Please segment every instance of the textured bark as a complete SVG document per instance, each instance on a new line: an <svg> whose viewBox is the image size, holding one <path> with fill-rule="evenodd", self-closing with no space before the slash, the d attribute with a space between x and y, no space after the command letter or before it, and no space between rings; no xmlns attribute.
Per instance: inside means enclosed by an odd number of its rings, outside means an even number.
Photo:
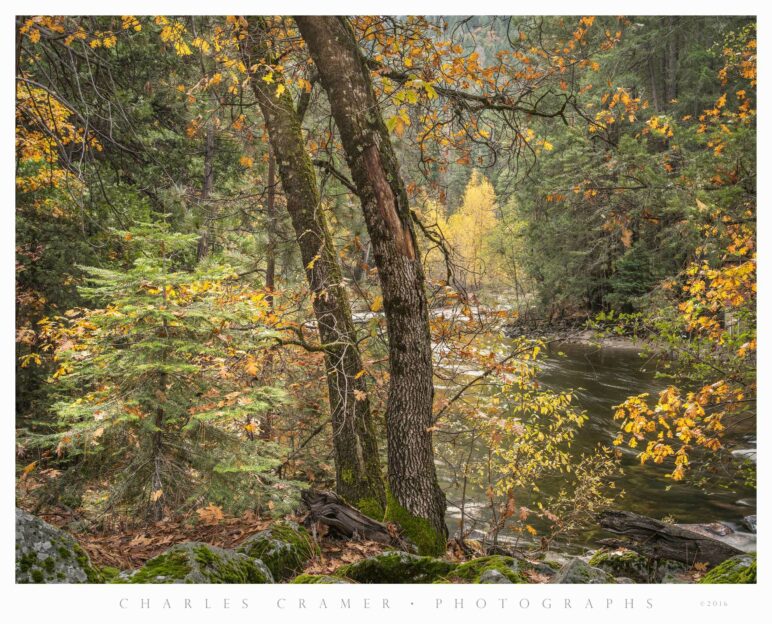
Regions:
<svg viewBox="0 0 772 624"><path fill-rule="evenodd" d="M313 166L306 150L299 119L288 91L277 97L276 92L280 77L272 84L263 81L266 63L271 63L260 30L253 21L243 47L246 65L259 67L252 77L251 84L266 124L291 219L312 295L313 307L321 343L328 346L325 351L325 363L332 425L336 471L336 487L339 494L354 504L367 503L369 509L373 503L382 510L385 506L385 493L380 469L377 442L373 426L365 377L357 374L363 369L347 295L342 280L341 269L322 207Z"/></svg>
<svg viewBox="0 0 772 624"><path fill-rule="evenodd" d="M618 511L607 511L599 514L599 525L610 532L622 536L625 540L606 539L601 542L612 547L624 546L652 559L667 559L682 562L689 565L696 563L707 563L714 566L743 552L725 543L688 529L674 525L666 524L651 518L630 512Z"/></svg>
<svg viewBox="0 0 772 624"><path fill-rule="evenodd" d="M373 91L369 73L360 54L351 28L345 17L295 17L295 19L315 64L339 131L353 180L359 194L380 280L389 340L390 385L386 416L388 449L388 477L390 492L396 503L413 516L423 519L441 536L448 536L444 518L446 503L436 477L431 433L433 389L431 347L424 279L405 188L399 173L397 160Z"/></svg>

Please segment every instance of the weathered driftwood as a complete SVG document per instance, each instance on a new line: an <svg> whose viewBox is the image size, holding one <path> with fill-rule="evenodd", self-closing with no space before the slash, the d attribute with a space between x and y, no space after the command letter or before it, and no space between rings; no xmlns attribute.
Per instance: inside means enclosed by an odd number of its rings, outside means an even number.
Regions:
<svg viewBox="0 0 772 624"><path fill-rule="evenodd" d="M345 502L333 492L306 490L300 495L309 512L304 523L314 530L319 523L325 527L327 536L345 539L358 539L374 541L404 548L408 545L400 536L396 526L385 524L365 515Z"/></svg>
<svg viewBox="0 0 772 624"><path fill-rule="evenodd" d="M689 565L696 563L707 563L712 566L743 552L723 542L677 525L667 524L651 518L630 512L622 511L605 511L598 516L599 525L610 532L622 536L624 540L610 539L600 540L606 546L628 548L654 560L665 559L679 561Z"/></svg>

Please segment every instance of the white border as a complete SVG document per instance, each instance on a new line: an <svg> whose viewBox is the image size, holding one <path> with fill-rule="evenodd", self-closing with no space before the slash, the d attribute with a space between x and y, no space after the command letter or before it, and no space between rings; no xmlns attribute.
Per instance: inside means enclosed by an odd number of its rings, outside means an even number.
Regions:
<svg viewBox="0 0 772 624"><path fill-rule="evenodd" d="M125 1L109 5L94 0L63 2L33 0L3 5L0 38L3 77L0 122L2 130L2 191L5 202L0 214L0 269L2 292L0 320L3 361L1 427L3 443L0 451L3 512L0 521L0 579L6 598L0 605L0 613L8 622L137 622L243 622L335 622L348 621L389 622L406 617L410 622L424 617L447 622L477 621L481 617L532 622L639 622L689 620L726 622L739 616L744 622L759 621L772 580L767 556L770 512L768 441L770 436L772 355L765 315L759 315L758 405L759 475L758 515L762 518L758 544L760 556L759 583L754 586L635 585L615 586L413 586L291 586L14 586L14 540L14 293L14 14L270 14L279 11L284 14L417 14L434 15L535 13L544 14L615 14L646 15L673 14L758 15L759 65L758 170L769 172L770 128L768 43L769 7L768 2L703 0L699 2L640 0L640 6L605 0L522 3L481 0L475 2L410 0L379 2L336 0L330 2L286 0L279 3L225 0L216 4L161 0ZM769 241L770 219L768 212L769 174L759 177L759 309L771 311L769 280L770 269L765 243ZM351 609L340 609L340 599L350 599ZM388 599L391 609L382 609L381 600ZM141 599L150 599L150 608L142 608ZM298 608L298 599L305 599L307 609ZM191 609L184 609L185 597L191 600ZM476 604L478 599L486 600L486 609ZM463 609L452 606L463 598ZM325 598L328 609L321 608L320 600ZM364 598L370 598L370 609L364 606ZM224 608L224 599L230 599L230 608ZM241 599L247 599L248 608L242 608ZM564 599L570 599L571 609L565 607ZM172 608L163 608L168 597ZM503 609L499 599L508 599ZM541 602L548 598L551 609ZM635 601L626 608L625 599Z"/></svg>

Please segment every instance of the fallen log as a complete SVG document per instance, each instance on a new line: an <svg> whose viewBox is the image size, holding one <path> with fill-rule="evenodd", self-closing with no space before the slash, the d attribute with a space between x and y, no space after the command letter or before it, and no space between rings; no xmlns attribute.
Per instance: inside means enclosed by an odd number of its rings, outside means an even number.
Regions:
<svg viewBox="0 0 772 624"><path fill-rule="evenodd" d="M627 548L653 560L667 559L681 562L690 566L696 563L708 563L711 567L739 554L744 554L741 550L706 535L672 524L667 524L649 517L625 511L605 511L598 515L599 525L611 533L622 536L623 540L611 539L599 540L606 546Z"/></svg>
<svg viewBox="0 0 772 624"><path fill-rule="evenodd" d="M310 490L301 492L301 499L309 511L304 522L310 528L318 533L320 524L324 529L324 535L340 539L356 539L373 541L399 547L405 550L411 550L410 545L400 534L396 525L383 523L367 516L348 504L333 492Z"/></svg>

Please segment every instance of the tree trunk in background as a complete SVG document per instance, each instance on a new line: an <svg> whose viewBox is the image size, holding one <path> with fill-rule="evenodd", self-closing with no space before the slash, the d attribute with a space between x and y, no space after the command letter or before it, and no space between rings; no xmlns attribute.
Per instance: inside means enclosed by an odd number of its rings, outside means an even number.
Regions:
<svg viewBox="0 0 772 624"><path fill-rule="evenodd" d="M204 148L204 170L201 197L201 201L204 207L205 215L204 222L200 231L197 252L197 258L199 261L208 255L211 249L213 242L213 224L214 216L212 211L212 207L208 205L208 199L214 185L215 130L213 120L207 126Z"/></svg>
<svg viewBox="0 0 772 624"><path fill-rule="evenodd" d="M649 56L648 63L650 82L651 99L655 110L659 112L663 109L662 102L662 98L657 83L658 78L656 73L655 64L655 57Z"/></svg>
<svg viewBox="0 0 772 624"><path fill-rule="evenodd" d="M679 16L670 16L667 18L668 26L668 39L666 63L666 105L678 97L678 49L679 27Z"/></svg>
<svg viewBox="0 0 772 624"><path fill-rule="evenodd" d="M266 261L265 288L267 293L266 300L270 311L274 312L274 303L277 243L275 202L276 196L276 164L273 150L269 148L268 172L267 172L266 225L267 236ZM260 438L269 441L273 435L274 412L270 409L266 413L260 428ZM266 356L261 377L273 375L273 352L269 351ZM251 423L251 415L248 419L248 424Z"/></svg>
<svg viewBox="0 0 772 624"><path fill-rule="evenodd" d="M380 469L377 441L373 427L366 382L347 295L342 280L341 269L322 207L313 166L306 150L300 122L288 90L276 97L279 76L272 85L261 79L268 72L264 64L252 76L251 84L266 124L291 219L305 268L321 342L326 345L325 359L335 455L337 490L340 495L370 515L382 515L385 505L385 491ZM269 50L261 38L263 34L253 21L243 45L246 65L250 67L257 63L270 63Z"/></svg>
<svg viewBox="0 0 772 624"><path fill-rule="evenodd" d="M423 270L418 250L405 188L399 172L397 159L373 91L369 73L361 57L351 27L345 17L298 17L294 18L316 66L340 134L353 180L359 194L380 279L389 340L390 386L386 416L388 451L389 504L386 516L402 524L408 536L425 552L444 552L447 529L444 518L446 502L436 476L431 429L432 423L433 379L430 336Z"/></svg>
<svg viewBox="0 0 772 624"><path fill-rule="evenodd" d="M265 287L268 292L266 299L271 309L273 309L274 294L275 286L276 260L276 249L277 245L275 203L276 179L276 162L273 150L269 150L266 211L267 232L268 240L266 254L266 268Z"/></svg>

